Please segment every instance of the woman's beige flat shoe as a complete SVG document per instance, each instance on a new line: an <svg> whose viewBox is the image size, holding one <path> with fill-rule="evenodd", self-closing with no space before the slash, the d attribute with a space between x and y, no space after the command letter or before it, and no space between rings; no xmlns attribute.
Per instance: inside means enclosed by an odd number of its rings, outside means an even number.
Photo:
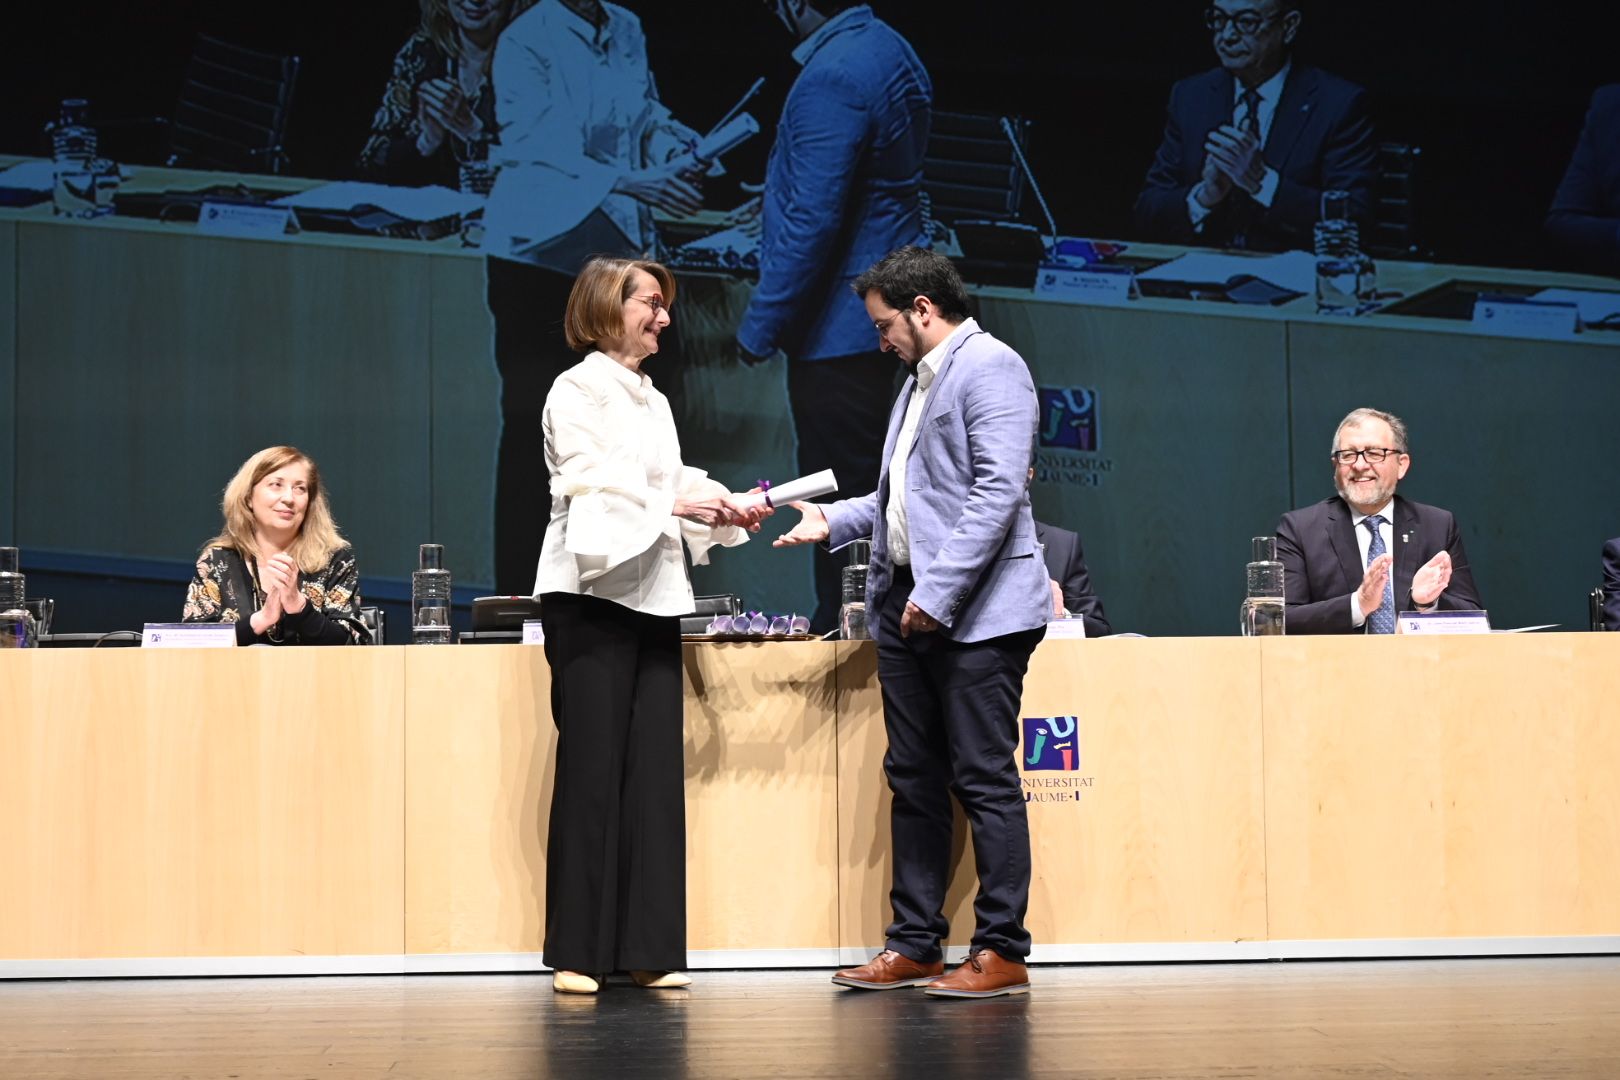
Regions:
<svg viewBox="0 0 1620 1080"><path fill-rule="evenodd" d="M553 988L556 992L576 994L596 994L600 988L600 981L589 975L573 971L555 970L553 976Z"/></svg>
<svg viewBox="0 0 1620 1080"><path fill-rule="evenodd" d="M654 989L673 989L690 987L692 981L690 977L682 972L666 971L632 970L630 974L635 984L640 987Z"/></svg>

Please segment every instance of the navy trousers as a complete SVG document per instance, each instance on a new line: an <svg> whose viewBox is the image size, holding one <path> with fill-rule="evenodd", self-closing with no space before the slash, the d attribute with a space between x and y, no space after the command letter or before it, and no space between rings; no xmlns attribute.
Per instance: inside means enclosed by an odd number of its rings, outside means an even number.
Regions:
<svg viewBox="0 0 1620 1080"><path fill-rule="evenodd" d="M891 898L894 922L887 929L887 947L922 963L938 961L949 926L943 908L950 875L953 794L961 805L970 829L979 880L972 947L988 947L1009 960L1026 959L1032 942L1024 926L1031 872L1029 833L1017 762L1020 700L1029 657L1046 633L1044 627L969 644L956 643L937 631L900 638L900 619L914 582L907 566L895 566L895 582L882 601L879 617L878 669L889 747L883 763L893 797L891 816L893 871Z"/></svg>

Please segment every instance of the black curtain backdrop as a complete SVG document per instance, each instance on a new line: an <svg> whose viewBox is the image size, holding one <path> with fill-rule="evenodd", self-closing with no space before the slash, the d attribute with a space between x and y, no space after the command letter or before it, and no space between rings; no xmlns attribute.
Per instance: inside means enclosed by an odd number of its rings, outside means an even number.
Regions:
<svg viewBox="0 0 1620 1080"><path fill-rule="evenodd" d="M1620 10L1613 5L1394 2L1315 3L1309 5L1299 55L1371 90L1380 138L1422 146L1428 202L1422 216L1426 242L1442 261L1555 267L1541 245L1540 222L1577 136L1586 103L1595 86L1620 80ZM1016 113L1035 121L1030 155L1063 232L1129 238L1131 205L1158 139L1169 85L1214 63L1198 2L966 4L878 3L875 10L909 37L931 71L941 109ZM0 45L0 152L43 154L43 128L63 96L89 96L107 150L128 163L161 160L163 132L139 120L170 113L195 34L205 32L251 47L297 53L304 63L287 141L295 174L335 178L349 175L396 51L418 20L415 3L318 4L116 3L95 0L80 5L27 8ZM664 97L680 117L701 128L713 122L757 74L771 80L751 108L769 129L794 73L788 36L756 0L719 0L700 4L632 5L648 32L651 63ZM710 187L710 206L725 207L737 202L736 180L759 180L769 139L761 139L730 161L731 177Z"/></svg>

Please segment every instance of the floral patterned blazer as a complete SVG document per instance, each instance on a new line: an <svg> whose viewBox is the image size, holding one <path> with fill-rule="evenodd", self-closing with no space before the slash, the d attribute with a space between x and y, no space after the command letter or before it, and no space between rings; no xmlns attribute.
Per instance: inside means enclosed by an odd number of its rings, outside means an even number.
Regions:
<svg viewBox="0 0 1620 1080"><path fill-rule="evenodd" d="M370 135L358 158L359 171L369 179L392 184L412 185L439 184L452 188L458 187L459 160L486 158L487 144L470 145L450 132L433 156L424 158L416 145L422 129L418 118L417 87L433 78L457 79L458 62L420 31L407 41L395 58L391 76L373 120ZM496 135L495 97L487 73L470 105L488 140Z"/></svg>
<svg viewBox="0 0 1620 1080"><path fill-rule="evenodd" d="M188 590L182 617L183 622L235 622L238 644L309 645L369 644L370 634L359 616L358 572L352 549L346 545L335 551L325 567L314 574L299 573L298 587L308 601L300 613L284 616L262 636L254 633L249 619L262 606L264 595L258 584L256 564L230 548L211 546L203 551Z"/></svg>

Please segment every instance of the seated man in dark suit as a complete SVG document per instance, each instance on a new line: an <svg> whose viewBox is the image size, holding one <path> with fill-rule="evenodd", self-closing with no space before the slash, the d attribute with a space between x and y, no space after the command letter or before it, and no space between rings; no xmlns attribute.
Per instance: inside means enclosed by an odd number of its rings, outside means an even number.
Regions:
<svg viewBox="0 0 1620 1080"><path fill-rule="evenodd" d="M1052 583L1054 616L1072 615L1083 617L1086 638L1108 636L1112 631L1099 597L1094 593L1078 533L1036 521L1035 526L1036 541L1043 547L1045 563Z"/></svg>
<svg viewBox="0 0 1620 1080"><path fill-rule="evenodd" d="M1321 503L1285 514L1277 526L1277 551L1284 568L1287 633L1394 633L1397 610L1474 610L1482 607L1455 518L1447 511L1396 496L1396 486L1411 467L1406 427L1397 416L1371 409L1356 409L1345 417L1335 434L1332 451L1334 482L1339 494Z"/></svg>
<svg viewBox="0 0 1620 1080"><path fill-rule="evenodd" d="M1135 207L1135 223L1145 239L1209 247L1232 247L1274 251L1311 247L1323 191L1340 189L1350 195L1350 216L1365 222L1370 216L1377 153L1363 88L1292 59L1291 50L1303 18L1301 0L1215 0L1205 16L1222 67L1178 82L1172 89L1163 139Z"/></svg>
<svg viewBox="0 0 1620 1080"><path fill-rule="evenodd" d="M1554 243L1580 261L1582 267L1604 274L1620 274L1620 83L1600 88L1594 94L1580 139L1547 217L1545 226Z"/></svg>
<svg viewBox="0 0 1620 1080"><path fill-rule="evenodd" d="M1620 538L1615 538L1606 542L1602 554L1604 599L1603 612L1604 629L1608 631L1620 631Z"/></svg>

